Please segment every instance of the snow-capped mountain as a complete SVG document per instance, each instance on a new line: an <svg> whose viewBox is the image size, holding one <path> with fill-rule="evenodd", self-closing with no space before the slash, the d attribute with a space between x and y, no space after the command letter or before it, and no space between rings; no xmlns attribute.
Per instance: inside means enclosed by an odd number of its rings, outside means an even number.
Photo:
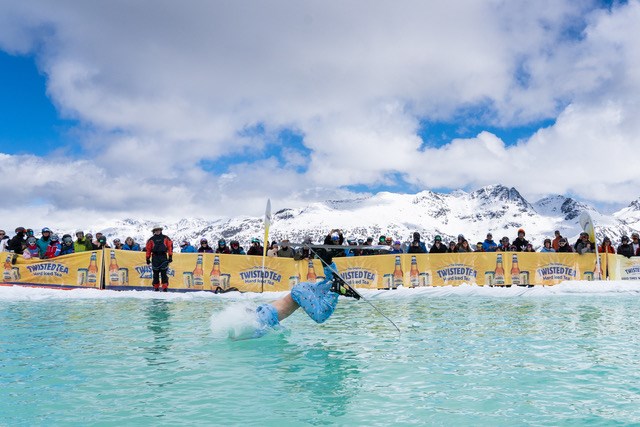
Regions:
<svg viewBox="0 0 640 427"><path fill-rule="evenodd" d="M370 197L345 200L332 200L314 203L302 208L289 208L275 209L270 230L270 241L287 238L293 242L301 241L308 236L317 243L333 228L342 228L345 237L356 239L371 236L376 240L381 234L402 241L409 241L414 231L420 232L423 240L430 242L438 233L446 242L462 233L472 244L484 240L488 231L497 240L504 236L514 239L519 228L524 228L527 238L539 247L545 237L552 237L556 229L573 242L581 230L577 218L585 210L593 217L599 239L606 234L616 243L621 236L640 229L640 198L613 215L600 214L593 206L559 195L546 197L532 204L525 200L516 189L493 184L470 193L459 191L448 194L425 191L413 195L382 192ZM218 239L239 240L245 247L252 237L264 238L263 217L236 217L209 221L202 219L184 219L174 224L164 224L164 232L177 242L187 239L194 245L204 236L214 248ZM130 236L143 243L151 234L151 229L156 222L145 220L124 219L101 231L110 239Z"/></svg>

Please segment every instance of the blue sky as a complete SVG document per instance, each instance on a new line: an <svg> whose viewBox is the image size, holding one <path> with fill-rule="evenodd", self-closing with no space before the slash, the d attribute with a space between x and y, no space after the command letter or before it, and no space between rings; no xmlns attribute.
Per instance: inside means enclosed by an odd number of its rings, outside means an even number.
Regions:
<svg viewBox="0 0 640 427"><path fill-rule="evenodd" d="M311 202L385 191L404 192L470 190L497 183L515 187L531 202L550 194L566 194L612 212L640 196L640 177L626 169L596 173L603 166L640 154L638 112L640 45L635 28L640 15L640 2L542 1L534 3L516 0L498 7L493 2L475 1L441 5L409 2L391 8L355 0L342 9L330 4L286 2L269 7L255 0L242 8L232 4L171 5L149 9L150 3L110 4L35 1L24 4L0 2L0 168L4 176L19 177L24 168L38 171L37 176L6 181L2 189L15 204L44 218L82 217L92 221L129 216L163 218L259 214L268 196L280 206L302 206Z"/></svg>
<svg viewBox="0 0 640 427"><path fill-rule="evenodd" d="M0 78L3 83L0 87L0 148L3 152L11 154L28 154L45 155L62 144L66 144L66 133L73 124L60 118L56 109L46 94L46 78L38 71L34 57L12 55L0 51Z"/></svg>

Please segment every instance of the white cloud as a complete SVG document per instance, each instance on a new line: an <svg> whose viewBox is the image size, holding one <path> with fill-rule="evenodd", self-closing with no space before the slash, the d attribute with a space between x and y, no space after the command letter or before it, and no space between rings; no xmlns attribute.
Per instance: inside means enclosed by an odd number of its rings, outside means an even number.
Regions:
<svg viewBox="0 0 640 427"><path fill-rule="evenodd" d="M429 188L470 187L498 182L513 185L529 195L572 193L593 201L612 203L636 199L639 180L630 167L615 167L638 155L638 117L640 46L636 28L640 18L640 1L631 1L608 10L589 10L589 3L570 1L470 1L440 3L413 1L390 4L355 1L335 3L294 1L229 3L125 2L0 2L0 49L35 56L47 76L48 93L63 115L78 119L88 130L84 138L86 160L5 156L0 159L0 167L15 174L23 161L42 171L25 182L22 194L10 189L18 179L10 178L4 187L22 204L37 199L61 211L79 203L110 214L144 216L162 207L163 216L189 216L246 213L259 214L266 196L294 205L319 197L349 194L338 186L385 183L390 174L399 173L410 183ZM421 119L451 121L461 110L484 106L483 117L467 118L488 126L511 126L556 118L556 124L509 148L493 134L482 131L476 138L455 140L443 147L422 149L418 131ZM281 159L273 159L274 135L287 127L301 134L309 157L296 147L280 147ZM223 175L200 168L201 160L230 162ZM246 130L256 127L264 131L248 135ZM572 31L583 34L580 38L566 36ZM241 159L249 151L255 161Z"/></svg>

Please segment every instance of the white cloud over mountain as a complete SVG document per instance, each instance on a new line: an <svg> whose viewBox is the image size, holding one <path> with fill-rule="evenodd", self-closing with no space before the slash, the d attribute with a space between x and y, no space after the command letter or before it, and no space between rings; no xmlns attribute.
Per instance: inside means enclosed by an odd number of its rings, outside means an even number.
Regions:
<svg viewBox="0 0 640 427"><path fill-rule="evenodd" d="M318 198L350 196L345 186L392 184L399 177L415 189L474 188L496 182L515 187L533 199L549 193L566 194L594 202L625 204L639 196L640 180L632 161L640 154L640 76L636 71L640 65L640 2L615 3L611 9L598 7L589 1L522 1L398 2L200 2L144 1L138 2L0 1L0 48L14 54L33 55L47 78L48 94L63 116L78 119L82 154L69 157L61 153L47 157L0 155L0 171L6 179L0 186L7 196L45 218L80 211L86 220L103 216L178 217L259 214L268 196L283 206L300 206ZM423 120L508 128L554 120L553 124L512 146L488 131L441 146L426 146L418 134ZM283 129L301 135L301 148L277 137ZM25 166L39 169L38 176L25 179L18 171Z"/></svg>

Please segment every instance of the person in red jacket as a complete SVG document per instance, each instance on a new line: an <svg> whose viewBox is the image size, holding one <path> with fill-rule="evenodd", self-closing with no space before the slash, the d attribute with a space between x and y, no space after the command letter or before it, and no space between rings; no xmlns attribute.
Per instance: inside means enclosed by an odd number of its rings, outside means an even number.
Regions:
<svg viewBox="0 0 640 427"><path fill-rule="evenodd" d="M611 241L608 237L604 237L603 240L602 244L598 248L598 252L601 253L608 253L615 254L616 252L614 248L611 243Z"/></svg>
<svg viewBox="0 0 640 427"><path fill-rule="evenodd" d="M169 264L172 262L173 247L173 243L170 238L162 234L162 226L157 226L152 229L153 235L146 243L146 261L147 265L152 264L153 278L152 283L155 291L159 291L161 283L163 292L167 292L169 283L167 272Z"/></svg>

